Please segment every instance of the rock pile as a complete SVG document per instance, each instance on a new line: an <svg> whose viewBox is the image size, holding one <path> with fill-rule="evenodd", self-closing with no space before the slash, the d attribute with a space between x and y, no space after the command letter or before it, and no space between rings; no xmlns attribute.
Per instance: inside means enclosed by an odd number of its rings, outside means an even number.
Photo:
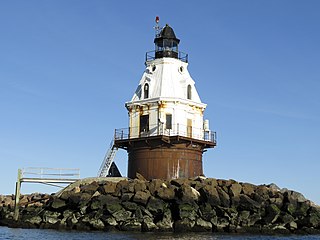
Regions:
<svg viewBox="0 0 320 240"><path fill-rule="evenodd" d="M262 185L258 186L247 183L240 183L233 180L219 180L211 178L198 177L193 179L154 180L148 181L136 179L132 180L122 180L118 182L102 181L92 181L64 191L58 195L51 195L49 199L45 200L45 196L26 196L25 205L20 207L20 217L18 222L12 221L12 203L4 204L9 202L2 197L0 220L0 224L15 227L68 229L87 230L99 230L146 231L202 231L269 234L280 233L286 234L293 233L320 233L320 209L305 198L299 193L285 189L281 190L274 185ZM40 203L32 202L36 197L40 199Z"/></svg>

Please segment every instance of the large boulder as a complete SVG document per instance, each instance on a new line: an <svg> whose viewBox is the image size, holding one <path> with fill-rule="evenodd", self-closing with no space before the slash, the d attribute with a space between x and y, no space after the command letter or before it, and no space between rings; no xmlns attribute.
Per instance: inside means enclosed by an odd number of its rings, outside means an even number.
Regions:
<svg viewBox="0 0 320 240"><path fill-rule="evenodd" d="M99 191L103 194L111 194L115 193L117 184L116 182L106 181L108 182L106 182L101 186L99 187Z"/></svg>
<svg viewBox="0 0 320 240"><path fill-rule="evenodd" d="M240 194L239 209L244 210L248 210L253 212L260 208L261 206L260 204L252 199L246 195L242 194Z"/></svg>
<svg viewBox="0 0 320 240"><path fill-rule="evenodd" d="M177 189L171 186L170 188L166 187L161 187L157 190L156 191L156 195L160 198L164 200L173 200L175 197L175 189Z"/></svg>
<svg viewBox="0 0 320 240"><path fill-rule="evenodd" d="M149 199L149 198L151 195L149 191L138 191L138 193L137 191L133 197L133 201L137 203L139 203L145 205L146 205Z"/></svg>
<svg viewBox="0 0 320 240"><path fill-rule="evenodd" d="M51 208L54 209L62 209L66 207L67 205L67 203L63 200L58 198L54 198L51 204Z"/></svg>
<svg viewBox="0 0 320 240"><path fill-rule="evenodd" d="M94 181L90 183L85 185L81 185L80 188L81 192L83 193L87 193L92 195L93 194L98 190L99 186L99 184L95 181Z"/></svg>
<svg viewBox="0 0 320 240"><path fill-rule="evenodd" d="M151 196L148 201L146 208L148 210L154 215L152 216L157 216L163 214L164 209L166 206L164 202L160 199L156 198L152 196Z"/></svg>

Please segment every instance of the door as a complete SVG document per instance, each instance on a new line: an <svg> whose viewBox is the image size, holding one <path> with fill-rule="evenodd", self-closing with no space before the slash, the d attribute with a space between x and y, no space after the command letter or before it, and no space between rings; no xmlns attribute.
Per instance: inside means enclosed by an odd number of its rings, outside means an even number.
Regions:
<svg viewBox="0 0 320 240"><path fill-rule="evenodd" d="M149 115L141 115L140 118L140 136L143 136L141 135L146 136L148 134L149 128Z"/></svg>
<svg viewBox="0 0 320 240"><path fill-rule="evenodd" d="M187 137L192 138L192 119L187 119Z"/></svg>

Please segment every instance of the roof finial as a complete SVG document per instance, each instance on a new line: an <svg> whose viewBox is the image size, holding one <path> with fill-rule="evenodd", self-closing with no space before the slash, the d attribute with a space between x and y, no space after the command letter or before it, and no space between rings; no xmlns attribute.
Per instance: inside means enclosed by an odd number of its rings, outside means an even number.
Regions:
<svg viewBox="0 0 320 240"><path fill-rule="evenodd" d="M160 19L159 16L156 16L155 20L156 24L154 27L155 31L155 36L156 38L159 37L160 33L160 28L159 23Z"/></svg>

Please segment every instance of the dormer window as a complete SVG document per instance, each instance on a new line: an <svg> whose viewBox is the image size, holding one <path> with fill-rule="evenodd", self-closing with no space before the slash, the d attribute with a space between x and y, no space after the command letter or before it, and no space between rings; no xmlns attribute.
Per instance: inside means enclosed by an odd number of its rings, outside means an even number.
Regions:
<svg viewBox="0 0 320 240"><path fill-rule="evenodd" d="M144 99L150 98L149 97L149 85L147 82L144 86Z"/></svg>
<svg viewBox="0 0 320 240"><path fill-rule="evenodd" d="M192 96L191 87L190 83L187 87L187 99L191 100Z"/></svg>

